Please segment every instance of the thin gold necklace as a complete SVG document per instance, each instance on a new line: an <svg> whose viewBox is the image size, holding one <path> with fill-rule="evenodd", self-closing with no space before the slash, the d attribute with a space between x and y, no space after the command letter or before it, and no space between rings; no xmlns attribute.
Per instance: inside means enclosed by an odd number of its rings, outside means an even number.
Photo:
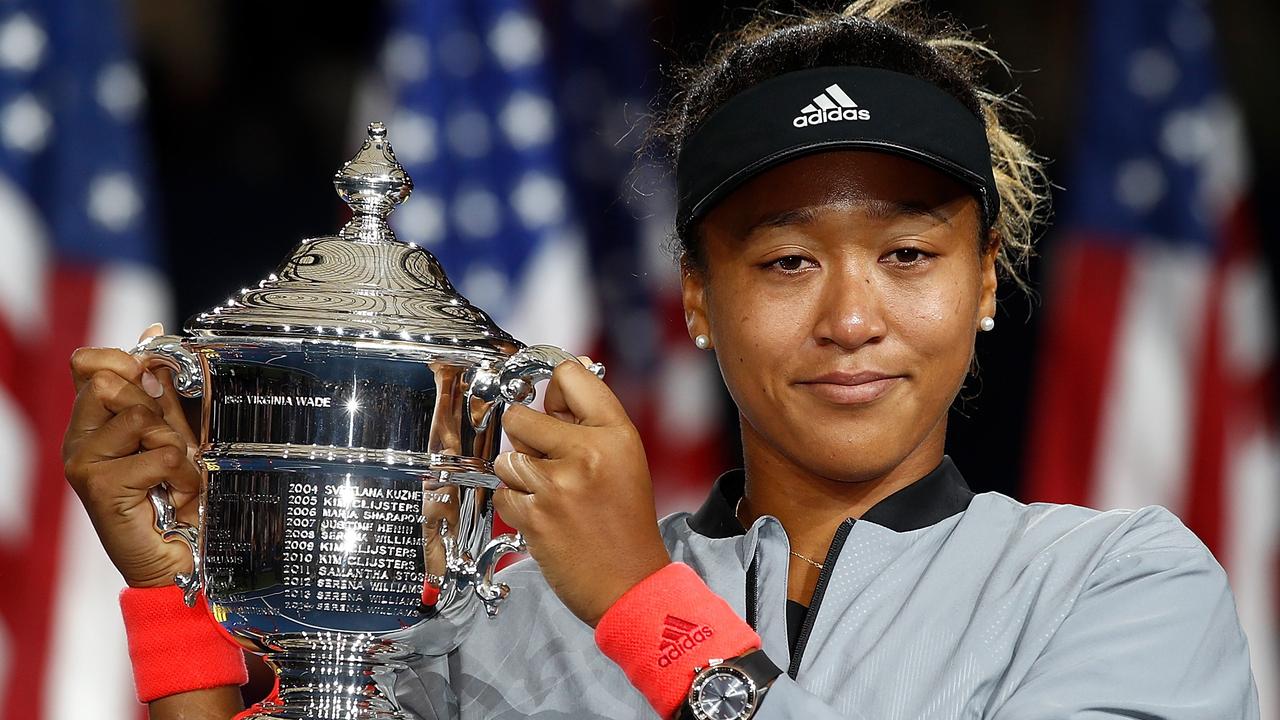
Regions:
<svg viewBox="0 0 1280 720"><path fill-rule="evenodd" d="M789 550L790 554L808 563L820 571L824 570L824 565L804 555L793 550ZM734 512L735 518L741 525L740 512L741 503L745 496L739 498L735 506Z"/></svg>

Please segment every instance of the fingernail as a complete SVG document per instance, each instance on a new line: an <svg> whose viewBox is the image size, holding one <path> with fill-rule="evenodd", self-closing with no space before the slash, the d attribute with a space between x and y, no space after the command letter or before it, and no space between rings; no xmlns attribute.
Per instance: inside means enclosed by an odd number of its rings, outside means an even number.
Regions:
<svg viewBox="0 0 1280 720"><path fill-rule="evenodd" d="M154 398L160 398L163 394L163 387L157 377L149 371L143 371L141 382L142 387L147 394Z"/></svg>
<svg viewBox="0 0 1280 720"><path fill-rule="evenodd" d="M151 324L145 328L139 337L139 342L155 336L162 335L164 334L164 328L162 323L157 322Z"/></svg>

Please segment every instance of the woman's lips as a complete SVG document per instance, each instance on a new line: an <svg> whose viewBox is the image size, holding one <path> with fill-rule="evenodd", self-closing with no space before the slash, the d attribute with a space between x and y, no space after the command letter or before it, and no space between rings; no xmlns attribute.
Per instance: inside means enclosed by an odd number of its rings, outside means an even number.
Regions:
<svg viewBox="0 0 1280 720"><path fill-rule="evenodd" d="M904 377L873 371L864 371L855 373L835 372L797 383L800 387L822 399L832 403L853 405L869 403L878 399L891 390Z"/></svg>

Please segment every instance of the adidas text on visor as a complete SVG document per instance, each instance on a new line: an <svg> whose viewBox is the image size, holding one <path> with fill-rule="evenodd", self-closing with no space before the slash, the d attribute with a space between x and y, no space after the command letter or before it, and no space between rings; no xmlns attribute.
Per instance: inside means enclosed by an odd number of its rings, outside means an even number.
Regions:
<svg viewBox="0 0 1280 720"><path fill-rule="evenodd" d="M849 66L815 68L778 75L735 95L710 115L684 143L677 162L677 230L684 232L736 188L763 171L804 155L835 150L869 150L891 153L922 162L953 177L971 188L981 207L984 225L990 228L999 211L999 200L983 121L951 95L932 84L906 74L874 68Z"/></svg>

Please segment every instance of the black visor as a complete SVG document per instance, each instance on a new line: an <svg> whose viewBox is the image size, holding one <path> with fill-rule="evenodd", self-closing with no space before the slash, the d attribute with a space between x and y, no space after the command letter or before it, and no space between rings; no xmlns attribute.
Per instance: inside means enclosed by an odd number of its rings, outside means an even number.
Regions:
<svg viewBox="0 0 1280 720"><path fill-rule="evenodd" d="M980 204L985 225L992 225L1000 207L983 121L954 97L928 82L900 73L881 69L854 66L816 68L779 75L735 95L713 113L684 143L677 162L677 228L683 232L735 189L759 173L805 154L848 149L882 151L920 161L953 177L971 188Z"/></svg>

